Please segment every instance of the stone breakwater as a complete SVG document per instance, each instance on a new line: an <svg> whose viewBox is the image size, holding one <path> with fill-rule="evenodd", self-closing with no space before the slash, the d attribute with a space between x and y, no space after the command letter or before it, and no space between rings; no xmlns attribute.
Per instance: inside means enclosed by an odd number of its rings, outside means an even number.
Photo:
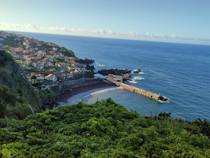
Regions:
<svg viewBox="0 0 210 158"><path fill-rule="evenodd" d="M114 76L110 75L106 78L107 81L115 84L116 86L121 87L124 89L137 94L144 96L150 99L152 99L159 102L164 103L169 101L169 99L164 96L162 96L159 94L153 92L147 91L143 89L138 88L124 83L115 78Z"/></svg>

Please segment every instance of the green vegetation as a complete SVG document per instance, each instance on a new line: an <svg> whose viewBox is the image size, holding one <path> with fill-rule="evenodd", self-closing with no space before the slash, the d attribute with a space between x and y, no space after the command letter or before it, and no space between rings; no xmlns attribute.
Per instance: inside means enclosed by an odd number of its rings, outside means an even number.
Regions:
<svg viewBox="0 0 210 158"><path fill-rule="evenodd" d="M56 98L62 89L62 86L58 86L56 85L47 90L40 90L39 93L42 99L42 101L45 106L45 107L42 108L48 107L52 108L54 105L56 101Z"/></svg>
<svg viewBox="0 0 210 158"><path fill-rule="evenodd" d="M33 112L31 107L30 106L24 99L14 92L11 90L7 88L9 87L4 86L0 86L0 118L10 117L20 119L26 118L25 117Z"/></svg>
<svg viewBox="0 0 210 158"><path fill-rule="evenodd" d="M143 117L134 112L129 112L123 107L115 103L110 98L109 100L98 102L92 105L86 105L82 103L72 106L62 106L55 109L32 115L23 120L10 120L5 124L1 123L2 128L0 130L0 157L13 157L22 158L26 157L43 158L50 157L48 158L83 157L92 158L90 157L107 158L111 157L116 158L142 158L146 157L153 158L201 158L210 157L210 124L206 121L199 120L191 123L185 122L181 120L175 120L170 117L171 114L163 113L155 117Z"/></svg>
<svg viewBox="0 0 210 158"><path fill-rule="evenodd" d="M0 50L0 86L4 85L5 86L13 93L19 97L21 97L25 100L30 104L31 104L34 111L38 110L41 105L41 100L37 91L28 83L27 79L24 78L23 71L13 59L12 56L4 51Z"/></svg>
<svg viewBox="0 0 210 158"><path fill-rule="evenodd" d="M77 59L77 61L78 63L86 65L85 69L86 67L86 72L85 77L93 78L94 76L94 69L95 71L94 63L95 61L91 59L85 58L87 59Z"/></svg>
<svg viewBox="0 0 210 158"><path fill-rule="evenodd" d="M62 46L60 50L64 56L73 57L75 57L75 53L71 50L69 50L63 47Z"/></svg>
<svg viewBox="0 0 210 158"><path fill-rule="evenodd" d="M40 111L42 103L53 103L55 98L62 86L55 86L48 90L39 92L35 90L24 76L24 72L8 53L0 50L0 158L79 158L91 158L95 157L100 158L210 158L210 123L205 120L198 120L191 122L171 118L170 113L161 113L157 116L153 117L144 117L134 112L129 112L122 106L117 104L110 99L103 101L97 102L91 105L87 105L83 103L71 106L61 106L51 110L47 110L40 113L33 113ZM94 74L93 60L87 59L82 60L78 59L80 63L86 64L87 76L90 76ZM3 44L8 47L11 46L16 47L20 45L20 41L15 40L14 35L7 37ZM43 42L41 46L45 51L57 49L56 44ZM61 47L58 51L69 57L75 57L74 52ZM37 76L31 76L33 80ZM58 58L59 62L64 59Z"/></svg>
<svg viewBox="0 0 210 158"><path fill-rule="evenodd" d="M92 77L94 77L94 73L95 67L92 65L86 65L86 77L94 78Z"/></svg>

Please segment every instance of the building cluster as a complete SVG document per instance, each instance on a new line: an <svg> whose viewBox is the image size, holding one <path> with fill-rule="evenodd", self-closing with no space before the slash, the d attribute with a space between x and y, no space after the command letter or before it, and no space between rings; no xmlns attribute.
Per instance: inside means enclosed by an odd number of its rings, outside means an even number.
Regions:
<svg viewBox="0 0 210 158"><path fill-rule="evenodd" d="M0 32L0 43L4 46L17 62L25 70L26 76L31 83L31 84L40 89L48 89L53 86L60 84L64 81L84 77L86 70L85 65L79 62L72 51L66 49L55 44L36 40L31 38L20 36L4 32Z"/></svg>

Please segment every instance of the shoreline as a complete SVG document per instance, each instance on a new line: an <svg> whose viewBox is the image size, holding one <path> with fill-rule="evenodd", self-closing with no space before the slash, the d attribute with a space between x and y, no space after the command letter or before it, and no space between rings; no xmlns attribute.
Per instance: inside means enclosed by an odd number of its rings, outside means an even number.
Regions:
<svg viewBox="0 0 210 158"><path fill-rule="evenodd" d="M100 95L104 93L106 93L110 91L122 89L118 87L109 86L109 87L98 88L85 91L82 92L74 95L70 97L65 100L63 100L60 102L58 102L58 105L73 105L79 102L83 102L89 104L95 103L97 101L103 100L103 99L103 98L99 99L97 96L96 98L98 98L94 100L96 101L92 101L88 100L91 98L91 100L96 97L94 95ZM109 99L108 98L104 98L105 99Z"/></svg>
<svg viewBox="0 0 210 158"><path fill-rule="evenodd" d="M81 94L79 93L84 93L90 91L100 89L112 88L116 87L115 85L107 83L102 80L98 80L98 82L94 83L96 82L92 83L91 81L87 81L83 84L85 85L81 85L73 87L70 86L70 87L65 88L64 92L57 97L56 100L56 102L59 106L60 104L58 103L63 103L67 102L68 99L72 97Z"/></svg>

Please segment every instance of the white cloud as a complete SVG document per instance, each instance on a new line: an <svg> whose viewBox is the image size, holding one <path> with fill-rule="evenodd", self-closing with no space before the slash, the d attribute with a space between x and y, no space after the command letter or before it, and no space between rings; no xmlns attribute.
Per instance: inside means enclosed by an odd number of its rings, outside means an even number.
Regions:
<svg viewBox="0 0 210 158"><path fill-rule="evenodd" d="M0 30L17 31L30 32L49 33L56 34L75 35L92 36L103 37L122 38L128 39L145 40L152 40L171 41L183 41L188 42L186 41L193 42L204 42L209 44L210 42L210 38L200 38L186 37L178 36L174 34L167 35L163 34L152 34L148 32L144 33L145 34L140 34L133 32L116 32L112 30L108 29L91 29L93 30L87 29L78 28L64 27L52 27L54 26L47 27L39 26L31 24L23 24L25 25L17 24L12 24L0 23Z"/></svg>

